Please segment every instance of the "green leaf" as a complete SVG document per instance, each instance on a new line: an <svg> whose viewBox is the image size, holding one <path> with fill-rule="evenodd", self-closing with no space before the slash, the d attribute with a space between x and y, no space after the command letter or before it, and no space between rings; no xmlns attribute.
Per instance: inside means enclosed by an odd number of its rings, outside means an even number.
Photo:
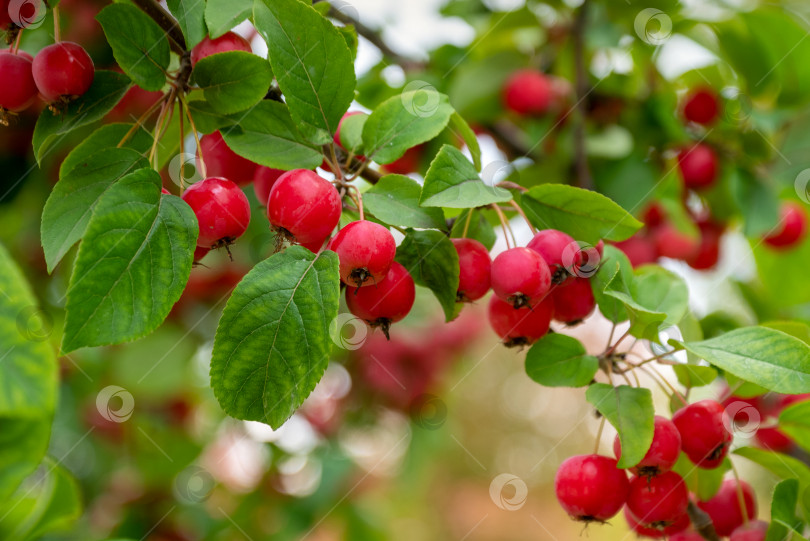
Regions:
<svg viewBox="0 0 810 541"><path fill-rule="evenodd" d="M698 468L689 460L685 453L681 453L673 469L677 473L682 476L690 492L694 493L700 501L706 501L712 498L720 488L726 472L731 469L731 463L728 458L724 459L722 463L716 468L710 470Z"/></svg>
<svg viewBox="0 0 810 541"><path fill-rule="evenodd" d="M53 415L45 414L41 417L0 417L0 460L4 467L0 471L0 501L5 501L17 488L23 480L35 470L45 455L49 442Z"/></svg>
<svg viewBox="0 0 810 541"><path fill-rule="evenodd" d="M416 283L431 289L443 308L447 322L455 317L455 309L456 299L459 283L459 263L458 254L453 244L445 234L439 231L431 230L418 231L408 230L405 238L397 249L396 260L406 267Z"/></svg>
<svg viewBox="0 0 810 541"><path fill-rule="evenodd" d="M462 139L467 146L473 159L473 164L477 171L480 171L482 166L481 161L481 149L476 134L462 116L455 111L451 116L449 125L453 132Z"/></svg>
<svg viewBox="0 0 810 541"><path fill-rule="evenodd" d="M276 169L288 170L300 168L313 169L323 163L323 152L309 143L302 137L284 104L271 100L264 100L251 110L240 120L239 125L222 131L223 137L230 148L235 152L254 162Z"/></svg>
<svg viewBox="0 0 810 541"><path fill-rule="evenodd" d="M167 4L171 12L177 20L186 41L186 45L189 50L199 43L206 36L207 30L205 20L206 3L202 0L167 0Z"/></svg>
<svg viewBox="0 0 810 541"><path fill-rule="evenodd" d="M95 154L116 148L119 143L134 125L125 123L115 123L111 124L104 124L87 137L70 152L60 164L59 176L60 180L75 167L81 163L86 161ZM142 154L147 154L153 142L152 134L141 128L133 133L121 147L134 150Z"/></svg>
<svg viewBox="0 0 810 541"><path fill-rule="evenodd" d="M101 119L118 103L130 86L130 80L124 75L109 71L97 70L93 82L89 90L82 96L69 104L66 111L58 115L54 115L48 112L40 114L35 127L33 137L33 147L37 161L41 163L51 146L73 130Z"/></svg>
<svg viewBox="0 0 810 541"><path fill-rule="evenodd" d="M803 401L791 405L780 412L779 417L779 428L794 440L801 447L806 450L810 449L810 416L810 401Z"/></svg>
<svg viewBox="0 0 810 541"><path fill-rule="evenodd" d="M624 252L612 245L606 244L604 248L602 260L596 273L592 278L592 289L600 312L612 322L617 323L628 320L629 316L622 302L606 293L606 289L613 281L612 290L628 292L627 284L633 280L633 268Z"/></svg>
<svg viewBox="0 0 810 541"><path fill-rule="evenodd" d="M459 150L450 145L444 145L432 162L426 174L420 202L421 206L434 207L461 208L473 208L490 204L510 201L513 197L508 190L488 185L482 181L473 165Z"/></svg>
<svg viewBox="0 0 810 541"><path fill-rule="evenodd" d="M419 206L419 199L421 192L421 186L411 178L401 175L386 175L380 179L378 183L363 193L363 200L366 210L385 223L395 226L429 229L447 229L442 208L425 208Z"/></svg>
<svg viewBox="0 0 810 541"><path fill-rule="evenodd" d="M265 422L274 428L280 427L304 401L320 379L328 363L332 341L329 332L330 323L337 316L339 305L339 283L338 258L332 251L326 251L317 256L305 248L292 246L260 263L249 272L236 288L227 303L217 329L211 365L211 387L224 411L235 418Z"/></svg>
<svg viewBox="0 0 810 541"><path fill-rule="evenodd" d="M39 416L54 410L57 384L57 366L52 349L47 341L49 329L43 327L41 319L43 315L38 308L36 299L20 271L4 247L0 244L0 283L4 294L0 295L0 342L2 349L0 367L0 416L13 416L18 417Z"/></svg>
<svg viewBox="0 0 810 541"><path fill-rule="evenodd" d="M78 253L67 296L65 329L61 349L65 354L80 347L114 344L139 338L154 330L165 318L185 287L190 273L198 230L197 221L191 208L177 196L161 194L161 176L152 169L141 169L121 178L99 200L88 225Z"/></svg>
<svg viewBox="0 0 810 541"><path fill-rule="evenodd" d="M627 468L636 465L644 456L649 449L652 442L654 430L654 410L652 400L652 395L649 389L632 387L625 385L614 387L610 385L599 383L595 383L590 386L586 392L586 399L611 423L618 432L621 444L621 458L618 463L618 467Z"/></svg>
<svg viewBox="0 0 810 541"><path fill-rule="evenodd" d="M203 99L187 101L188 109L191 114L198 132L204 134L208 134L218 130L224 127L231 126L237 123L240 115L227 115L222 113L215 107Z"/></svg>
<svg viewBox="0 0 810 541"><path fill-rule="evenodd" d="M205 98L220 114L230 114L246 110L260 102L266 95L272 81L272 72L267 61L256 55L243 51L231 51L208 56L198 61L192 73L192 81L202 89Z"/></svg>
<svg viewBox="0 0 810 541"><path fill-rule="evenodd" d="M363 113L359 113L344 117L340 124L340 143L347 152L351 152L354 156L359 156L364 154L363 141L362 139L364 127L369 115Z"/></svg>
<svg viewBox="0 0 810 541"><path fill-rule="evenodd" d="M483 244L488 250L492 249L496 241L496 236L492 226L481 211L470 209L466 209L459 215L453 223L451 231L451 238L461 238L465 237L465 227L469 214L472 213L466 233L466 237L477 240Z"/></svg>
<svg viewBox="0 0 810 541"><path fill-rule="evenodd" d="M788 455L751 447L742 447L732 451L736 454L752 461L762 466L782 479L798 479L803 488L810 486L810 468L798 459Z"/></svg>
<svg viewBox="0 0 810 541"><path fill-rule="evenodd" d="M626 240L644 225L610 199L596 192L561 184L543 184L530 188L521 199L521 205L530 221L539 229L557 229L567 233L579 241L595 244L601 239L615 241Z"/></svg>
<svg viewBox="0 0 810 541"><path fill-rule="evenodd" d="M531 379L542 385L552 387L580 387L590 384L599 368L599 362L597 358L587 354L584 346L575 338L560 334L548 334L542 338L531 347L526 355L525 366L526 371Z"/></svg>
<svg viewBox="0 0 810 541"><path fill-rule="evenodd" d="M327 144L336 131L339 121L353 100L356 83L354 65L349 47L341 34L333 25L310 6L298 0L256 0L254 6L254 24L268 45L268 56L279 85L285 97L293 118L306 138L316 144Z"/></svg>
<svg viewBox="0 0 810 541"><path fill-rule="evenodd" d="M772 321L763 323L761 326L777 330L794 337L810 345L810 325L808 325L799 321Z"/></svg>
<svg viewBox="0 0 810 541"><path fill-rule="evenodd" d="M388 164L398 159L410 148L430 140L439 135L447 125L454 111L447 96L438 92L432 86L421 89L409 91L392 97L380 104L368 118L364 124L362 136L365 155L379 164Z"/></svg>
<svg viewBox="0 0 810 541"><path fill-rule="evenodd" d="M46 533L65 530L78 519L82 512L81 497L77 483L65 469L50 459L46 459L40 467L38 472L27 479L18 491L6 505L6 510L0 521L0 538L24 541L38 539Z"/></svg>
<svg viewBox="0 0 810 541"><path fill-rule="evenodd" d="M229 31L243 21L250 17L253 7L253 0L207 0L205 7L205 19L211 38L216 38L221 36Z"/></svg>
<svg viewBox="0 0 810 541"><path fill-rule="evenodd" d="M135 6L123 3L115 3L104 8L96 17L103 29L117 63L121 68L138 86L150 91L159 91L166 82L166 72L170 63L170 46L166 34L154 20Z"/></svg>
<svg viewBox="0 0 810 541"><path fill-rule="evenodd" d="M749 237L757 237L768 233L779 220L779 200L773 188L743 169L735 169L729 180L731 192L740 208L744 227L743 234Z"/></svg>
<svg viewBox="0 0 810 541"><path fill-rule="evenodd" d="M125 148L108 148L90 156L74 165L54 187L43 209L41 229L41 239L48 270L52 271L65 254L84 234L93 211L100 198L122 177L136 170L150 166L148 160L134 150Z"/></svg>
<svg viewBox="0 0 810 541"><path fill-rule="evenodd" d="M771 521L764 541L782 541L792 538L793 533L801 534L803 529L801 520L797 518L796 512L799 496L800 485L798 479L787 479L780 482L775 486L771 504Z"/></svg>
<svg viewBox="0 0 810 541"><path fill-rule="evenodd" d="M810 346L791 336L779 331L763 327L754 326L735 330L708 340L682 343L672 340L671 343L680 345L718 368L772 391L789 394L798 394L810 392Z"/></svg>

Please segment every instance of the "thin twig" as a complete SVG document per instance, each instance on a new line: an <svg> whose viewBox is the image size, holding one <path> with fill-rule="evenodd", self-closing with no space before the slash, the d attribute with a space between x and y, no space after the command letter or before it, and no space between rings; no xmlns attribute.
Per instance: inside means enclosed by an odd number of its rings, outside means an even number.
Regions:
<svg viewBox="0 0 810 541"><path fill-rule="evenodd" d="M702 537L708 541L721 541L721 538L717 534L711 519L708 514L699 508L694 502L690 501L687 508L687 512L691 522L695 529Z"/></svg>
<svg viewBox="0 0 810 541"><path fill-rule="evenodd" d="M529 227L533 235L537 233L537 230L528 218L523 210L514 200L510 200L509 203L524 220Z"/></svg>

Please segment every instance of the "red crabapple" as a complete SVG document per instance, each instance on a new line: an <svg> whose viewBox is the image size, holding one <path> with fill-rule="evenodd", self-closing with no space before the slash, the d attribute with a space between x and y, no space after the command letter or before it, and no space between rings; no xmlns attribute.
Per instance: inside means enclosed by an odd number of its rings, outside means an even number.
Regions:
<svg viewBox="0 0 810 541"><path fill-rule="evenodd" d="M728 541L765 541L769 525L767 522L760 520L751 520L735 529L731 534Z"/></svg>
<svg viewBox="0 0 810 541"><path fill-rule="evenodd" d="M36 98L38 91L32 73L32 61L24 56L6 51L0 51L0 77L5 81L13 81L13 84L0 84L0 123L5 123L2 118L5 110L14 113L19 112L30 106Z"/></svg>
<svg viewBox="0 0 810 541"><path fill-rule="evenodd" d="M718 159L713 149L705 144L697 143L691 147L682 149L678 155L678 163L684 185L688 189L699 190L707 188L714 184L717 178L718 172Z"/></svg>
<svg viewBox="0 0 810 541"><path fill-rule="evenodd" d="M191 62L193 66L202 59L217 53L237 51L253 52L250 43L243 37L233 32L228 32L217 38L213 39L207 36L192 49L191 56Z"/></svg>
<svg viewBox="0 0 810 541"><path fill-rule="evenodd" d="M263 166L259 166L255 171L253 184L255 193L258 200L261 205L266 207L271 189L276 181L286 171L271 168Z"/></svg>
<svg viewBox="0 0 810 541"><path fill-rule="evenodd" d="M350 117L358 115L363 115L367 114L360 111L353 111L345 113L339 122L336 131L334 135L333 140L336 145L342 149L346 150L340 140L341 134L341 128L345 120ZM357 159L363 160L366 158L362 156L356 156Z"/></svg>
<svg viewBox="0 0 810 541"><path fill-rule="evenodd" d="M396 252L396 245L393 237L389 229L379 224L364 220L360 220L348 224L340 230L330 242L327 248L337 253L340 264L340 277L345 284L357 287L372 286L384 279L390 268Z"/></svg>
<svg viewBox="0 0 810 541"><path fill-rule="evenodd" d="M241 186L254 182L258 165L235 153L227 145L219 130L205 135L200 140L200 155L205 162L207 175L227 178Z"/></svg>
<svg viewBox="0 0 810 541"><path fill-rule="evenodd" d="M780 210L780 221L775 230L768 235L764 237L764 242L770 246L779 249L789 249L796 245L802 240L806 233L808 220L806 212L798 202L790 201L784 202Z"/></svg>
<svg viewBox="0 0 810 541"><path fill-rule="evenodd" d="M696 237L691 237L677 230L672 223L666 222L653 230L651 234L656 246L656 250L659 256L675 259L686 260L690 259L696 255L700 247L700 240Z"/></svg>
<svg viewBox="0 0 810 541"><path fill-rule="evenodd" d="M685 513L670 525L662 527L652 527L644 526L629 510L626 505L624 508L624 515L630 529L639 536L655 539L675 539L674 535L686 530L691 524L690 520L687 514ZM703 541L703 538L699 536L699 541ZM687 537L686 541L690 541Z"/></svg>
<svg viewBox="0 0 810 541"><path fill-rule="evenodd" d="M703 125L709 125L713 123L718 119L720 112L720 103L717 95L711 88L699 88L689 93L684 102L683 111L683 115L688 121Z"/></svg>
<svg viewBox="0 0 810 541"><path fill-rule="evenodd" d="M638 233L626 240L614 243L614 246L622 251L628 258L631 264L635 268L647 264L654 263L658 257L658 253L654 242L649 236Z"/></svg>
<svg viewBox="0 0 810 541"><path fill-rule="evenodd" d="M675 413L672 420L681 435L682 449L693 463L699 467L706 469L713 469L719 466L728 453L733 437L729 429L730 422L724 408L719 402L712 400L703 400L684 407Z"/></svg>
<svg viewBox="0 0 810 541"><path fill-rule="evenodd" d="M630 468L630 471L639 476L654 476L671 470L677 461L681 450L681 436L673 422L661 416L654 416L654 434L650 448L639 463L635 466ZM621 444L618 434L614 441L614 453L618 460L621 456Z"/></svg>
<svg viewBox="0 0 810 541"><path fill-rule="evenodd" d="M743 496L742 500L745 502L745 517L741 507L737 481L733 479L725 479L716 494L706 502L698 502L697 506L709 515L719 536L724 537L729 535L745 522L745 518L754 519L757 513L757 507L753 490L749 484L741 480L739 486Z"/></svg>
<svg viewBox="0 0 810 541"><path fill-rule="evenodd" d="M558 501L565 511L575 520L586 522L608 520L619 512L627 500L629 489L629 483L625 472L616 467L616 460L608 457L593 454L574 456L567 459L560 465L555 477L555 490Z"/></svg>
<svg viewBox="0 0 810 541"><path fill-rule="evenodd" d="M541 301L548 294L551 283L551 277L546 262L538 252L524 247L516 247L504 251L495 258L491 266L491 286L497 296L517 308L524 306L532 306Z"/></svg>
<svg viewBox="0 0 810 541"><path fill-rule="evenodd" d="M308 244L325 240L339 223L342 207L340 197L334 186L311 170L297 169L285 173L276 180L270 192L267 209L268 217L272 227L290 240L303 244Z"/></svg>
<svg viewBox="0 0 810 541"><path fill-rule="evenodd" d="M459 260L459 286L457 292L457 301L462 302L470 302L480 299L489 291L491 283L491 261L489 253L485 246L475 239L463 238L453 238L451 240L458 254Z"/></svg>
<svg viewBox="0 0 810 541"><path fill-rule="evenodd" d="M630 482L630 487L627 498L627 507L633 516L637 518L642 525L654 528L663 528L674 523L686 513L688 502L688 491L682 477L675 472L669 471L659 475L648 477L634 477Z"/></svg>
<svg viewBox="0 0 810 541"><path fill-rule="evenodd" d="M561 284L554 286L550 293L554 306L554 319L569 325L574 325L582 321L594 311L596 304L590 282L587 278L572 277Z"/></svg>
<svg viewBox="0 0 810 541"><path fill-rule="evenodd" d="M371 327L380 327L387 338L390 325L403 319L411 311L415 298L415 285L413 279L405 267L394 261L384 279L377 283L375 287L347 287L345 295L348 308L352 314L368 323Z"/></svg>
<svg viewBox="0 0 810 541"><path fill-rule="evenodd" d="M506 107L517 114L522 116L543 114L548 110L552 102L553 96L552 84L544 74L535 70L526 69L515 72L507 81L503 93L503 100Z"/></svg>
<svg viewBox="0 0 810 541"><path fill-rule="evenodd" d="M683 531L670 536L668 541L705 541L705 538L700 534L692 530L687 531Z"/></svg>
<svg viewBox="0 0 810 541"><path fill-rule="evenodd" d="M654 228L662 224L666 217L666 212L662 204L657 201L652 201L646 208L642 216L642 220L648 228Z"/></svg>
<svg viewBox="0 0 810 541"><path fill-rule="evenodd" d="M93 81L95 72L93 61L84 49L76 43L63 41L48 46L39 51L33 61L33 77L40 94L47 103L54 103L60 101L70 101L84 94L90 87Z"/></svg>
<svg viewBox="0 0 810 541"><path fill-rule="evenodd" d="M570 246L574 245L578 246L573 238L569 235L560 231L552 229L538 231L526 247L539 253L547 263L552 279L552 283L558 284L564 281L570 274L567 269L571 268L580 262L578 258L574 257L575 261L565 261L565 255L570 252Z"/></svg>
<svg viewBox="0 0 810 541"><path fill-rule="evenodd" d="M707 270L715 267L719 261L720 253L720 243L724 229L722 225L714 223L707 220L697 222L701 233L700 239L698 247L694 254L685 260L693 268L697 270Z"/></svg>
<svg viewBox="0 0 810 541"><path fill-rule="evenodd" d="M210 248L229 244L242 235L247 229L250 219L250 209L248 199L239 187L234 183L224 178L216 177L209 177L188 187L181 197L193 210L197 218L199 226L199 236L196 245Z"/></svg>
<svg viewBox="0 0 810 541"><path fill-rule="evenodd" d="M494 295L490 299L488 310L488 319L494 331L504 340L504 344L508 347L529 345L541 338L548 332L553 314L553 302L548 298L530 307L526 306L516 309L509 303Z"/></svg>

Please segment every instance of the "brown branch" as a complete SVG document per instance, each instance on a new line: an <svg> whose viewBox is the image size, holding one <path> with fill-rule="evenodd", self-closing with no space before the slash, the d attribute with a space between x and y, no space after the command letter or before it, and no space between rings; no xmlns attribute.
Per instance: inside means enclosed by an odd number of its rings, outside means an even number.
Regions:
<svg viewBox="0 0 810 541"><path fill-rule="evenodd" d="M133 3L143 11L157 23L166 33L171 47L179 56L186 52L187 46L183 34L175 19L163 7L158 4L156 0L133 0Z"/></svg>
<svg viewBox="0 0 810 541"><path fill-rule="evenodd" d="M695 503L690 501L688 505L687 512L692 523L695 529L702 537L708 541L721 541L715 530L714 526L709 515L694 504Z"/></svg>
<svg viewBox="0 0 810 541"><path fill-rule="evenodd" d="M400 65L404 70L418 70L424 68L424 63L404 56L391 49L384 41L376 30L372 29L353 17L336 8L335 6L330 4L328 16L346 25L353 25L358 35L361 36L371 43L387 58L396 64ZM315 3L322 1L329 1L327 0L316 0Z"/></svg>
<svg viewBox="0 0 810 541"><path fill-rule="evenodd" d="M372 184L376 184L384 175L384 174L367 166L355 157L353 157L348 167L349 172L361 170L360 177ZM348 156L345 151L339 147L335 146L335 153L340 164L344 164L346 161Z"/></svg>
<svg viewBox="0 0 810 541"><path fill-rule="evenodd" d="M492 124L485 126L485 129L496 141L512 158L523 157L529 157L532 151L525 143L522 131L510 121L506 120L499 120Z"/></svg>
<svg viewBox="0 0 810 541"><path fill-rule="evenodd" d="M577 172L576 185L581 188L594 189L593 182L588 163L586 149L586 127L587 107L586 100L588 92L587 68L585 62L585 47L584 43L587 18L588 0L584 0L575 17L572 32L574 42L575 68L575 90L576 94L575 121L573 128L576 174Z"/></svg>

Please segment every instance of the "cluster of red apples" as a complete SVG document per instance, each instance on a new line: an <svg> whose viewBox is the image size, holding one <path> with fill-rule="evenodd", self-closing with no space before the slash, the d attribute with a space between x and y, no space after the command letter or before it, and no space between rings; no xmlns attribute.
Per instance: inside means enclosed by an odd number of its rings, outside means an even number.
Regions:
<svg viewBox="0 0 810 541"><path fill-rule="evenodd" d="M561 464L555 479L555 490L559 503L573 519L584 522L604 522L618 514L622 509L630 528L640 536L673 541L702 541L704 537L694 530L687 510L691 502L710 517L715 533L732 541L763 541L769 524L756 519L757 507L752 488L747 482L730 479L724 480L715 495L705 502L689 492L683 477L672 470L682 451L696 468L717 469L727 456L733 437L731 430L733 423L722 404L714 400L703 400L685 406L674 414L671 420L657 415L654 420L654 434L650 448L640 462L629 469L631 476L617 466L621 453L621 444L617 435L614 445L615 458L596 454L570 457Z"/></svg>

